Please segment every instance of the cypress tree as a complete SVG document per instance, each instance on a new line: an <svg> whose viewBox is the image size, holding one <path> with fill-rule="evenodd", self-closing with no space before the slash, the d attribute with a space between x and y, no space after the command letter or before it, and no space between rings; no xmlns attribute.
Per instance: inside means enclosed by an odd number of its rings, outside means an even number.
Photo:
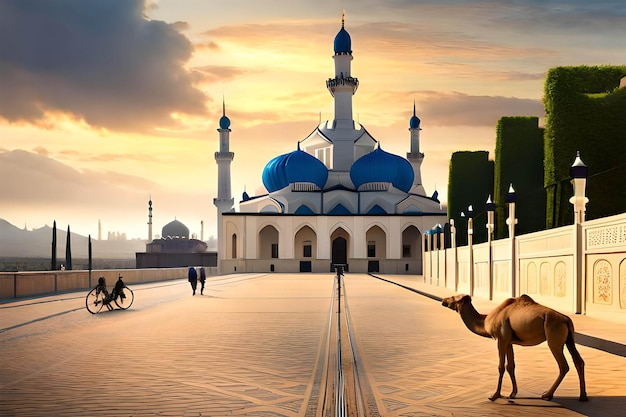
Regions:
<svg viewBox="0 0 626 417"><path fill-rule="evenodd" d="M57 258L56 259L57 249L57 236L56 221L53 222L52 237L52 243L51 264L51 270L56 270Z"/></svg>
<svg viewBox="0 0 626 417"><path fill-rule="evenodd" d="M67 230L66 251L66 270L72 270L71 246L70 241L71 243L70 234L70 228L69 224Z"/></svg>

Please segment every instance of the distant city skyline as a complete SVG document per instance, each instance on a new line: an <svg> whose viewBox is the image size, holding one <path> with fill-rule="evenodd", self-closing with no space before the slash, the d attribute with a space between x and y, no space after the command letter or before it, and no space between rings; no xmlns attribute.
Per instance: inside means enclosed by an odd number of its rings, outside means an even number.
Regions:
<svg viewBox="0 0 626 417"><path fill-rule="evenodd" d="M388 151L404 156L409 148L408 122L415 104L422 123L421 149L426 154L421 173L427 194L438 191L440 199L446 202L449 158L457 150L494 150L496 121L502 116L544 116L541 102L546 71L555 66L624 64L626 12L621 1L461 1L349 0L324 2L263 0L253 3L236 0L221 3L186 0L92 0L88 2L0 2L0 92L0 217L19 227L37 228L53 223L83 235L98 235L98 221L102 221L102 233L123 231L130 238L148 239L148 200L154 202L153 235L177 218L199 237L203 221L205 241L216 234L216 212L212 202L217 190L217 167L213 156L218 147L218 123L224 99L231 123L232 191L236 204L245 189L253 196L264 193L261 177L263 167L273 156L292 151L322 120L332 119L332 99L324 85L333 74L332 45L344 8L353 51L352 74L361 81L354 102L354 115Z"/></svg>

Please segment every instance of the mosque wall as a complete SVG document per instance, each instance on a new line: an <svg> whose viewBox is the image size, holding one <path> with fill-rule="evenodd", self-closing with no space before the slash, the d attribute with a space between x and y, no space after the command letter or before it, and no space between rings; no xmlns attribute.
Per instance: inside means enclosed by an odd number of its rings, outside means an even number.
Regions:
<svg viewBox="0 0 626 417"><path fill-rule="evenodd" d="M348 215L342 216L269 214L265 213L223 213L221 220L225 235L220 241L218 266L220 273L243 272L330 272L333 264L347 264L350 272L421 273L422 264L421 235L435 224L445 222L445 216L403 215Z"/></svg>
<svg viewBox="0 0 626 417"><path fill-rule="evenodd" d="M561 311L571 312L626 323L626 213L552 229L479 244L445 249L434 247L424 253L424 270L422 280L428 284L447 287L455 291L496 300L527 294L540 303Z"/></svg>

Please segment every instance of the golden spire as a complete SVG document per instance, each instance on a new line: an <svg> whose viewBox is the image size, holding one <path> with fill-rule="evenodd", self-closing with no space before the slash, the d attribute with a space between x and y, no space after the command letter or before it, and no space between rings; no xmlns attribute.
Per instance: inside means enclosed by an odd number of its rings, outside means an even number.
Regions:
<svg viewBox="0 0 626 417"><path fill-rule="evenodd" d="M343 9L342 12L342 28L344 28L345 20L345 9Z"/></svg>

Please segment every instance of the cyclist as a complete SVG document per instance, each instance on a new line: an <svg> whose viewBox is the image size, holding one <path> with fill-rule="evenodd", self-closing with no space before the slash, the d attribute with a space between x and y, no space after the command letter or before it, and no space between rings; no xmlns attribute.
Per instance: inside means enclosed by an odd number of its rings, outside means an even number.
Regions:
<svg viewBox="0 0 626 417"><path fill-rule="evenodd" d="M119 276L111 295L111 300L115 300L118 296L123 300L127 297L126 296L123 290L125 288L125 284L122 280L122 276Z"/></svg>
<svg viewBox="0 0 626 417"><path fill-rule="evenodd" d="M113 299L113 297L109 293L106 286L106 282L104 277L99 277L98 280L98 284L96 288L96 294L102 293L103 295L102 303L106 306L108 310L112 310L113 309L110 305L110 304Z"/></svg>

